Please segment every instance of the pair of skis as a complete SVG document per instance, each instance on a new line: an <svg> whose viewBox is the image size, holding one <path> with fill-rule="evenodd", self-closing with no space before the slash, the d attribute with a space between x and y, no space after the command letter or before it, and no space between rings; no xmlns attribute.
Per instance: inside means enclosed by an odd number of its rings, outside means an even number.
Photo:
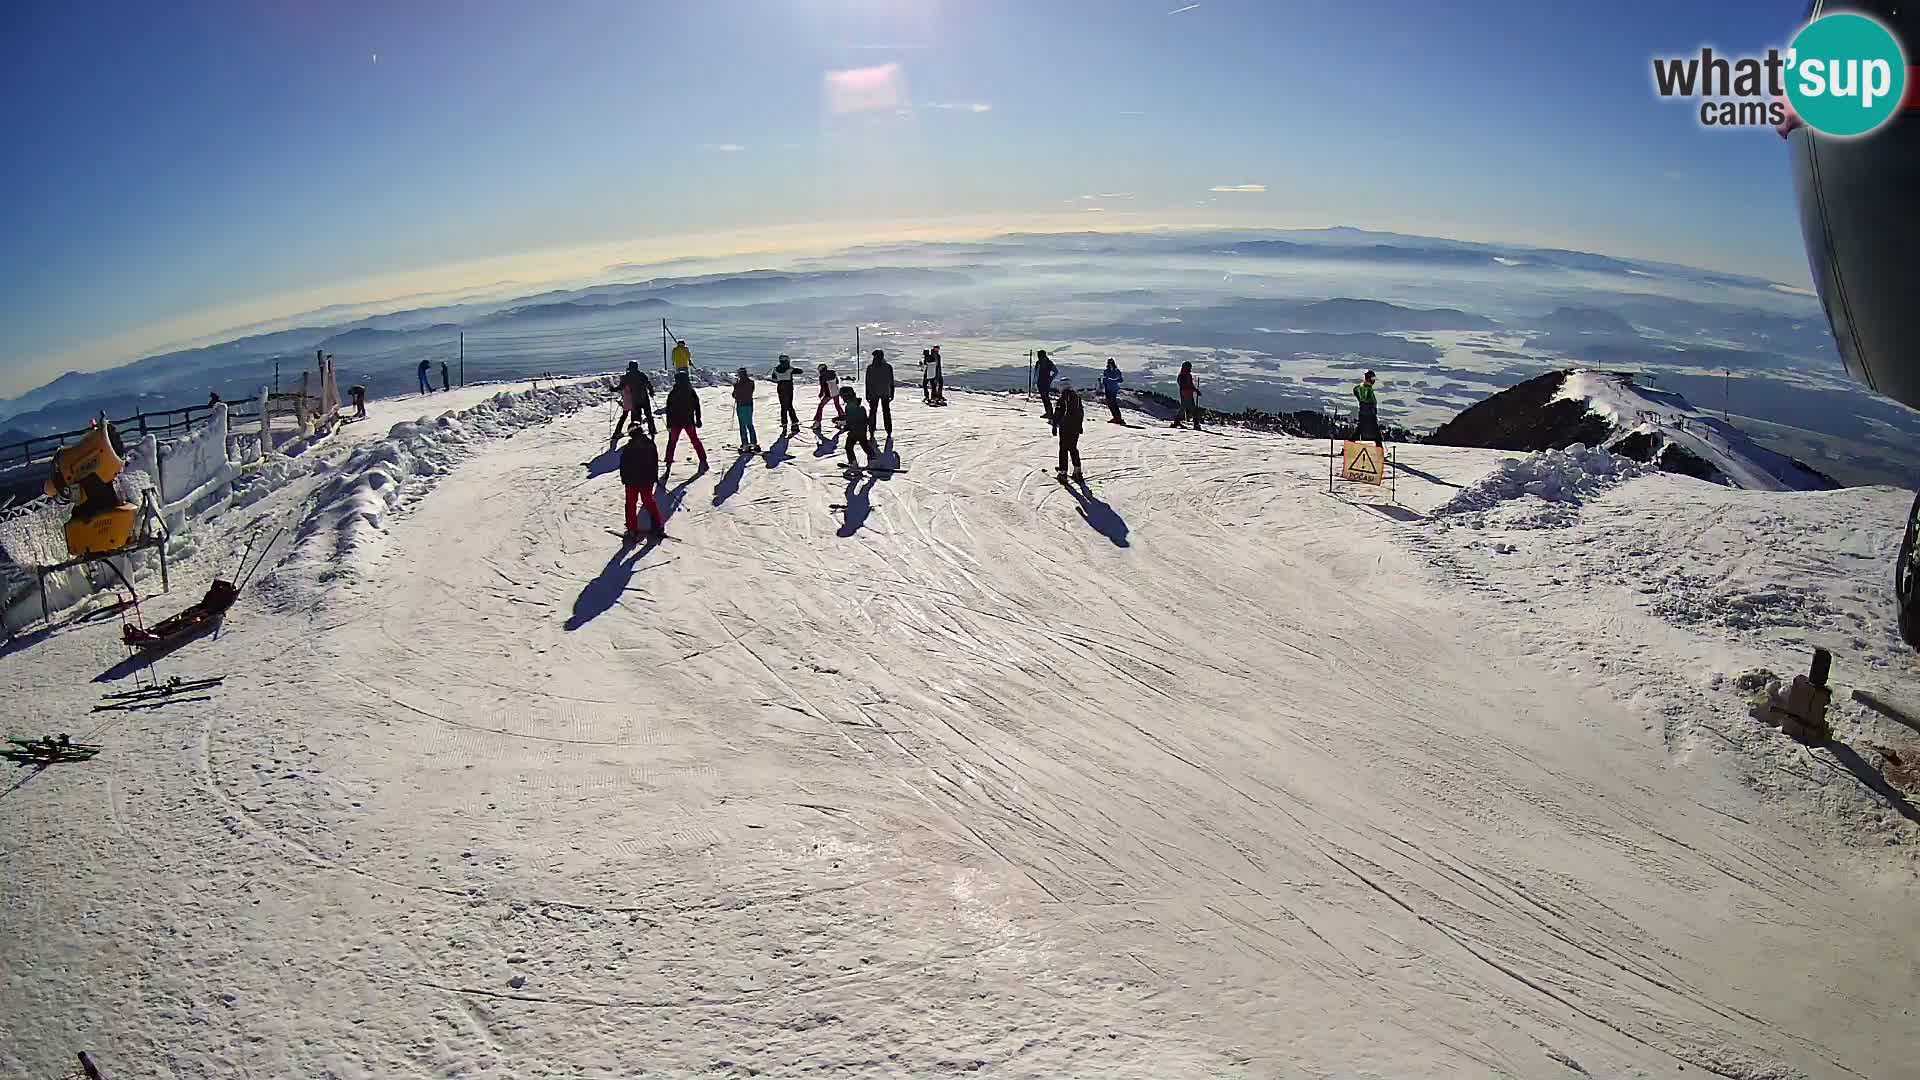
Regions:
<svg viewBox="0 0 1920 1080"><path fill-rule="evenodd" d="M20 765L45 766L55 764L88 761L101 750L102 746L72 742L69 736L63 733L57 736L48 736L35 740L7 739L8 746L0 751L0 757Z"/></svg>
<svg viewBox="0 0 1920 1080"><path fill-rule="evenodd" d="M128 691L102 694L103 703L93 707L93 712L114 711L133 711L157 708L181 702L212 700L207 692L223 685L225 677L221 676L187 680L176 675L162 682Z"/></svg>

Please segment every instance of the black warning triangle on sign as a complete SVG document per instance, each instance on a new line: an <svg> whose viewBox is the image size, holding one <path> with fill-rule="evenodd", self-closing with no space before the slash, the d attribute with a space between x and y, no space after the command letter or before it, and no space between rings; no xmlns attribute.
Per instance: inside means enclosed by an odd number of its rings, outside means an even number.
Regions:
<svg viewBox="0 0 1920 1080"><path fill-rule="evenodd" d="M1374 456L1374 448L1362 446L1352 456L1348 466L1348 473L1357 478L1376 480L1383 474L1380 464Z"/></svg>

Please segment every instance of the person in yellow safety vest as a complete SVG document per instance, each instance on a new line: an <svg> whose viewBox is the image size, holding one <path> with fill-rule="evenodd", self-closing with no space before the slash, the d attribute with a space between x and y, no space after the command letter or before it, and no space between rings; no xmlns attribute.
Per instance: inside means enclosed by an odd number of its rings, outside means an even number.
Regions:
<svg viewBox="0 0 1920 1080"><path fill-rule="evenodd" d="M1364 441L1370 436L1378 448L1383 446L1377 414L1377 400L1375 388L1375 371L1369 370L1364 373L1363 381L1355 385L1353 392L1359 404L1359 416L1354 441Z"/></svg>
<svg viewBox="0 0 1920 1080"><path fill-rule="evenodd" d="M671 359L673 367L676 372L688 372L692 366L690 349L684 341L677 339L671 353Z"/></svg>

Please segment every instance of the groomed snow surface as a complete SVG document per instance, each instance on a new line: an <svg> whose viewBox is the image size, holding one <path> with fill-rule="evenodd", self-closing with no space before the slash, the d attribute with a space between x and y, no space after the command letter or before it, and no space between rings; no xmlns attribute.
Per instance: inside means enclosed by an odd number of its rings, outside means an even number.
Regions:
<svg viewBox="0 0 1920 1080"><path fill-rule="evenodd" d="M93 715L100 692L130 686L116 617L79 608L0 655L9 735L70 731L107 747L93 762L16 775L0 798L0 1042L7 1076L58 1077L85 1048L116 1077L609 1077L707 1075L1912 1077L1920 960L1913 808L1852 772L1884 747L1920 759L1915 733L1845 700L1854 685L1898 700L1916 669L1891 632L1890 563L1910 496L1899 491L1749 492L1629 468L1588 449L1504 467L1499 452L1402 446L1399 507L1369 504L1372 488L1327 493L1325 443L1091 423L1085 489L1056 484L1048 429L1023 398L955 393L944 410L897 401L899 473L844 478L837 441L781 440L763 387L760 457L737 456L725 389L704 392L711 471L696 474L686 445L662 494L670 540L626 549L604 391L590 386L483 400L380 403L381 420L250 481L200 531L169 595L143 601L149 621L188 604L264 524L292 530L222 632L163 659L162 674L228 676L202 700ZM1748 669L1797 672L1813 643L1834 649L1836 746L1807 751L1747 716Z"/></svg>

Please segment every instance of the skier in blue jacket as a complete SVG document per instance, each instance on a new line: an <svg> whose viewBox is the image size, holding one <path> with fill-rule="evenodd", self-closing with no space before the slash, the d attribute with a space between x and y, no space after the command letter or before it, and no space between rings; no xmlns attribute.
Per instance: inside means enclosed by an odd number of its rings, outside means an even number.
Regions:
<svg viewBox="0 0 1920 1080"><path fill-rule="evenodd" d="M1124 378L1114 359L1109 358L1101 378L1101 384L1106 403L1112 414L1109 423L1124 424L1118 405L1118 393Z"/></svg>

